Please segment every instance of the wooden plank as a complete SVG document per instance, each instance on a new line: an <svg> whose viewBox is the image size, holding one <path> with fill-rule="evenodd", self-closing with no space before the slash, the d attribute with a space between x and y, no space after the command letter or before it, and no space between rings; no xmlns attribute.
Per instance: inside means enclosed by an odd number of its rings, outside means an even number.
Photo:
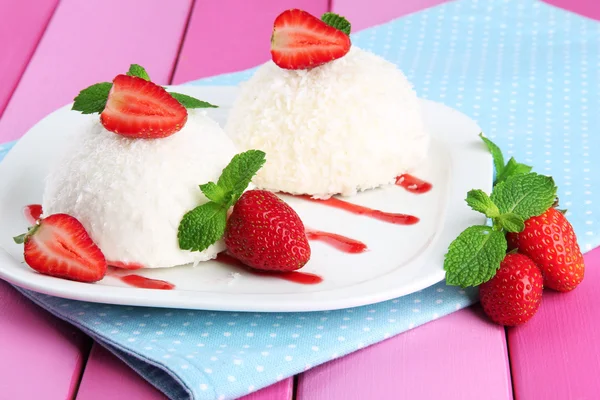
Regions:
<svg viewBox="0 0 600 400"><path fill-rule="evenodd" d="M109 80L116 75L126 71L130 63L137 63L146 67L154 81L168 84L184 32L192 0L175 0L167 2L159 0L85 0L63 0L59 4L51 21L0 122L0 143L19 138L30 127L48 113L72 100L82 88L97 82Z"/></svg>
<svg viewBox="0 0 600 400"><path fill-rule="evenodd" d="M305 372L299 377L297 400L412 399L470 399L507 400L512 398L509 367L506 350L505 333L503 328L488 321L478 308L468 308L404 333L392 338Z"/></svg>
<svg viewBox="0 0 600 400"><path fill-rule="evenodd" d="M574 1L568 0L542 0L545 2L554 6L562 8L582 15L593 19L600 20L600 2L597 0L578 0Z"/></svg>
<svg viewBox="0 0 600 400"><path fill-rule="evenodd" d="M0 2L0 118L4 110L40 39L43 34L57 4L58 0L23 0L19 1L6 1Z"/></svg>
<svg viewBox="0 0 600 400"><path fill-rule="evenodd" d="M91 343L88 337L70 325L58 320L29 301L8 284L0 280L0 399L35 399L60 400L72 398L77 386Z"/></svg>
<svg viewBox="0 0 600 400"><path fill-rule="evenodd" d="M0 143L20 137L32 125L50 111L69 102L81 88L98 81L107 80L126 69L132 61L147 66L154 79L161 83L169 81L191 5L191 0L180 0L171 2L134 0L125 2L118 0L62 0L59 5L7 108L0 122ZM82 362L87 354L81 343L85 337L31 304L5 283L0 283L0 380L0 398L29 399L69 399L79 382ZM36 384L23 384L24 370L28 380Z"/></svg>
<svg viewBox="0 0 600 400"><path fill-rule="evenodd" d="M82 378L77 397L77 400L92 400L111 399L116 400L125 399L166 400L166 397L123 362L107 350L96 343L94 343Z"/></svg>
<svg viewBox="0 0 600 400"><path fill-rule="evenodd" d="M516 397L522 399L597 399L600 392L600 344L599 340L600 324L600 303L597 296L600 291L600 247L585 255L586 274L584 281L572 292L565 294L548 291L544 293L541 307L536 316L525 325L508 330L508 337L515 392Z"/></svg>
<svg viewBox="0 0 600 400"><path fill-rule="evenodd" d="M164 400L168 398L131 369L123 362L103 347L95 343L90 354L78 393L77 400L101 400L108 399L117 400L124 399ZM293 383L292 379L287 379L242 398L244 400L290 400L292 396L292 389Z"/></svg>
<svg viewBox="0 0 600 400"><path fill-rule="evenodd" d="M214 1L198 0L195 5L174 77L175 84L219 74L241 70L258 65L270 59L270 38L275 17L284 10L290 8L300 8L319 16L328 10L328 0L255 0L251 1L225 0Z"/></svg>
<svg viewBox="0 0 600 400"><path fill-rule="evenodd" d="M379 24L384 23L401 16L419 11L423 9L441 4L449 0L405 0L401 1L381 0L360 1L352 0L332 0L332 11L344 16L352 23L352 31L354 32Z"/></svg>

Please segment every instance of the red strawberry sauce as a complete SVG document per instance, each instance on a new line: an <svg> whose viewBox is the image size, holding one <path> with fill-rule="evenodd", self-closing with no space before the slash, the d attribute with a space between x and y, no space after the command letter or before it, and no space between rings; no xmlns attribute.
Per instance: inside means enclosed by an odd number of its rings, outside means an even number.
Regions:
<svg viewBox="0 0 600 400"><path fill-rule="evenodd" d="M432 189L432 184L428 182L424 181L409 174L404 174L397 177L395 184L402 187L408 191L412 193L418 194L422 194L428 192Z"/></svg>
<svg viewBox="0 0 600 400"><path fill-rule="evenodd" d="M367 250L367 245L362 242L338 234L309 229L307 229L306 233L308 240L321 241L343 252L352 254L361 253Z"/></svg>
<svg viewBox="0 0 600 400"><path fill-rule="evenodd" d="M42 207L40 204L32 204L24 207L23 212L24 215L28 222L32 225L34 225L40 218L43 212Z"/></svg>
<svg viewBox="0 0 600 400"><path fill-rule="evenodd" d="M411 215L385 212L358 205L333 197L326 200L313 199L309 196L304 195L302 196L296 196L306 200L316 202L328 206L344 210L357 215L363 215L386 222L399 225L411 225L419 222L419 218Z"/></svg>
<svg viewBox="0 0 600 400"><path fill-rule="evenodd" d="M144 266L140 264L131 262L110 261L106 261L108 265L116 268L128 270L136 270L144 268Z"/></svg>
<svg viewBox="0 0 600 400"><path fill-rule="evenodd" d="M324 280L320 276L310 273L294 271L286 272L272 272L253 269L245 265L235 258L224 252L222 252L217 255L216 260L217 261L236 267L242 268L253 275L277 278L300 284L310 285L320 283Z"/></svg>
<svg viewBox="0 0 600 400"><path fill-rule="evenodd" d="M106 275L114 277L129 285L134 287L152 289L167 290L171 290L175 288L175 285L167 281L148 278L136 274L132 274L122 275L116 272L116 270L113 262L108 263L113 267L108 269ZM125 265L127 263L119 263ZM116 267L116 268L121 269L120 267Z"/></svg>
<svg viewBox="0 0 600 400"><path fill-rule="evenodd" d="M128 285L140 288L152 289L167 290L171 290L175 288L173 284L163 280L152 279L144 277L140 275L134 274L130 274L128 275L120 276L119 279L123 282L128 284Z"/></svg>

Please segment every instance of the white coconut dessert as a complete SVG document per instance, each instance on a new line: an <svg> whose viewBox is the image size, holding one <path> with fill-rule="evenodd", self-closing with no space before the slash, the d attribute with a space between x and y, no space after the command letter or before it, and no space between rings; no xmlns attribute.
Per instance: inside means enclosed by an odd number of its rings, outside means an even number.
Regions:
<svg viewBox="0 0 600 400"><path fill-rule="evenodd" d="M326 198L338 194L346 196L394 182L396 176L413 171L426 160L430 139L423 122L418 98L409 81L395 65L365 50L352 46L348 54L338 59L311 69L282 69L271 60L261 66L249 80L241 85L241 91L231 111L225 130L240 149L259 149L267 153L267 161L252 182L261 189Z"/></svg>
<svg viewBox="0 0 600 400"><path fill-rule="evenodd" d="M44 215L66 213L78 219L101 250L110 264L132 264L147 268L170 267L212 259L225 248L221 239L202 252L181 251L178 242L178 226L186 212L208 201L199 189L198 184L217 180L223 169L236 153L236 147L216 122L200 111L190 110L187 121L181 130L168 137L150 140L132 139L107 131L99 121L90 122L88 129L76 136L60 161L47 177L43 200Z"/></svg>

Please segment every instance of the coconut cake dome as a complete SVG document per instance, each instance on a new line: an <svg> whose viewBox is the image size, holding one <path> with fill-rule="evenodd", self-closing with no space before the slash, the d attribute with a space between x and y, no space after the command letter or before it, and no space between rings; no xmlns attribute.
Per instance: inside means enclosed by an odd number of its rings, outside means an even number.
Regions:
<svg viewBox="0 0 600 400"><path fill-rule="evenodd" d="M221 239L202 252L182 251L178 244L178 226L186 212L208 201L198 187L199 183L218 180L222 170L237 152L235 146L217 123L201 112L190 110L187 120L181 130L169 137L148 140L127 138L109 131L98 121L91 121L86 131L78 133L69 148L47 177L42 204L45 216L63 212L78 219L101 250L110 264L128 264L147 268L170 267L212 259L225 248Z"/></svg>
<svg viewBox="0 0 600 400"><path fill-rule="evenodd" d="M261 189L309 195L318 198L327 198L336 194L348 195L394 182L395 177L418 167L425 159L428 151L429 137L424 127L418 98L407 78L395 65L374 54L353 46L345 56L310 69L284 69L270 61L261 66L249 80L241 85L241 91L231 110L225 129L240 149L260 149L266 153L267 161L252 182Z"/></svg>

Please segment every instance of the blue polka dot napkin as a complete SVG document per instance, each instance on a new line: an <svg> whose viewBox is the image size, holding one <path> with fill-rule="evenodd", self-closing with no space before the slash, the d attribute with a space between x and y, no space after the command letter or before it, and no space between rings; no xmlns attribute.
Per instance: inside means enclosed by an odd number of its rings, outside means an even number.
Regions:
<svg viewBox="0 0 600 400"><path fill-rule="evenodd" d="M372 51L399 65L413 83L420 96L455 107L478 121L483 130L499 144L507 154L535 166L536 170L554 176L560 189L559 194L585 251L598 245L600 237L597 227L600 219L593 205L599 202L600 158L591 154L600 148L600 135L591 135L591 127L600 126L600 74L600 25L596 22L536 1L460 0L433 8L354 34L352 38L355 45ZM235 313L125 307L72 301L25 291L25 295L44 308L79 327L112 351L172 399L229 399L238 397L325 362L465 307L476 301L476 291L463 291L440 283L418 293L374 305L338 311L305 313ZM232 85L246 79L253 73L249 70L194 82L205 85ZM0 155L10 148L10 144L0 147Z"/></svg>

